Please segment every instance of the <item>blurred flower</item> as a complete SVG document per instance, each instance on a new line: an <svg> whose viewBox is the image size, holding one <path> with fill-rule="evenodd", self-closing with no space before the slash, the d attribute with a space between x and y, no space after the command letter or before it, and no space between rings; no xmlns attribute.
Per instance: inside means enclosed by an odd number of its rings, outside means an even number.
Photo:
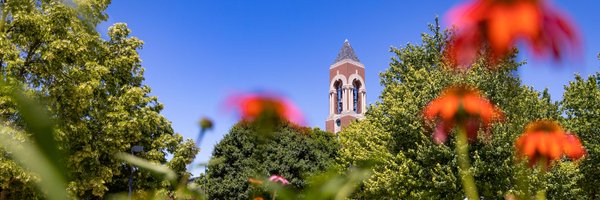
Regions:
<svg viewBox="0 0 600 200"><path fill-rule="evenodd" d="M262 181L257 179L251 178L250 179L249 177L248 182L254 185L260 185L264 182Z"/></svg>
<svg viewBox="0 0 600 200"><path fill-rule="evenodd" d="M269 120L276 121L282 120L298 124L304 124L303 117L299 109L286 99L275 95L250 93L250 94L233 95L227 99L227 107L235 109L240 115L243 122L254 122L266 118Z"/></svg>
<svg viewBox="0 0 600 200"><path fill-rule="evenodd" d="M529 158L529 165L533 166L539 163L546 169L552 162L561 158L563 154L572 159L579 159L585 155L585 150L578 138L574 135L565 133L564 131L557 122L548 120L541 120L530 123L526 128L524 133L516 140L515 144L517 151L520 156Z"/></svg>
<svg viewBox="0 0 600 200"><path fill-rule="evenodd" d="M566 156L573 160L576 160L582 158L586 153L586 152L581 142L577 136L568 133L565 137L563 144L563 146L564 152Z"/></svg>
<svg viewBox="0 0 600 200"><path fill-rule="evenodd" d="M208 119L210 118L203 117L200 121L199 124L202 130L209 130L213 128L213 124L212 120Z"/></svg>
<svg viewBox="0 0 600 200"><path fill-rule="evenodd" d="M264 198L262 197L257 197L253 198L253 200L264 200Z"/></svg>
<svg viewBox="0 0 600 200"><path fill-rule="evenodd" d="M517 199L515 195L511 193L507 193L504 197L505 200L517 200Z"/></svg>
<svg viewBox="0 0 600 200"><path fill-rule="evenodd" d="M284 185L288 185L289 184L288 179L287 181L284 177L276 175L272 175L269 179L269 181L274 182L278 182Z"/></svg>
<svg viewBox="0 0 600 200"><path fill-rule="evenodd" d="M482 124L486 129L490 125L492 121L500 118L501 112L491 104L488 100L481 96L478 90L471 86L467 85L455 85L445 89L440 96L429 103L424 110L424 115L427 120L438 120L433 136L435 142L439 144L445 142L451 129L455 124L465 128L467 136L471 142L477 138L477 132Z"/></svg>
<svg viewBox="0 0 600 200"><path fill-rule="evenodd" d="M213 128L213 121L205 117L203 117L200 121L199 123L200 127L200 132L196 140L196 146L199 147L200 147L200 145L204 136L205 136L207 130L209 130Z"/></svg>
<svg viewBox="0 0 600 200"><path fill-rule="evenodd" d="M560 59L563 52L567 52L565 47L572 47L572 50L578 50L580 45L579 37L572 23L560 13L543 0L473 0L472 2L458 6L450 11L448 17L453 25L458 29L448 47L447 56L458 65L468 65L473 61L484 45L489 45L493 62L510 52L517 41L522 40L530 47L537 56L551 55L556 59Z"/></svg>

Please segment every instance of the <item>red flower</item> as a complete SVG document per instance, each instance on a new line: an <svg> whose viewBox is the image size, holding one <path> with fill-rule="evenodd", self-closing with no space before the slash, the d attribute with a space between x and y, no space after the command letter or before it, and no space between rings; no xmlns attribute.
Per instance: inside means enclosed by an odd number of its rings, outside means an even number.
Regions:
<svg viewBox="0 0 600 200"><path fill-rule="evenodd" d="M475 0L470 3L456 7L449 12L450 22L458 28L457 32L447 49L447 56L458 65L467 65L473 61L484 44L490 44L492 60L496 60L509 52L518 40L523 40L539 56L550 54L556 59L560 59L565 47L579 48L579 38L572 24L562 15L543 0Z"/></svg>
<svg viewBox="0 0 600 200"><path fill-rule="evenodd" d="M278 96L266 94L243 94L239 95L232 95L227 101L227 105L229 108L233 108L238 111L243 122L252 122L262 117L267 117L273 120L282 120L298 124L300 125L304 123L303 117L299 109L287 100Z"/></svg>
<svg viewBox="0 0 600 200"><path fill-rule="evenodd" d="M441 96L433 100L424 110L424 115L427 120L432 120L439 119L438 123L433 135L434 141L437 143L442 143L446 141L449 132L455 124L457 124L466 129L467 135L470 140L473 141L477 138L477 132L482 124L486 127L490 125L492 121L500 118L501 112L491 104L488 100L481 96L478 90L468 85L460 85L456 86L452 86L444 90Z"/></svg>
<svg viewBox="0 0 600 200"><path fill-rule="evenodd" d="M558 123L548 120L540 120L529 124L526 128L524 134L522 135L516 140L515 145L520 156L529 158L529 165L533 166L540 162L544 168L547 168L553 161L558 160L564 155L574 160L579 159L585 155L585 150L578 138L574 135L565 133Z"/></svg>

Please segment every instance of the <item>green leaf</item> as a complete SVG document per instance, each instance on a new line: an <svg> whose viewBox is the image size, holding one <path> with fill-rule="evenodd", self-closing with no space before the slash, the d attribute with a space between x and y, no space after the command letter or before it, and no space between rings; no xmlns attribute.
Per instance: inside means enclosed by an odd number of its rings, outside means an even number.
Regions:
<svg viewBox="0 0 600 200"><path fill-rule="evenodd" d="M338 200L343 200L349 198L362 182L370 177L371 175L370 169L360 169L356 168L348 170L345 174L341 174L333 168L326 172L321 173L309 178L310 183L308 187L301 191L295 191L294 188L271 182L265 180L267 187L276 192L277 198L293 200L297 199L318 200L327 200L331 199Z"/></svg>
<svg viewBox="0 0 600 200"><path fill-rule="evenodd" d="M143 169L148 170L153 173L164 177L166 179L164 180L172 181L176 181L177 177L176 173L166 166L164 165L157 164L130 154L121 152L116 155L116 157L132 165L139 167Z"/></svg>
<svg viewBox="0 0 600 200"><path fill-rule="evenodd" d="M64 164L64 157L58 149L58 145L54 137L53 125L45 110L37 103L23 94L20 90L14 89L12 96L17 105L18 110L25 123L25 130L32 135L33 143L40 149L42 154L48 158L52 165L61 173L61 177L66 177L66 168Z"/></svg>
<svg viewBox="0 0 600 200"><path fill-rule="evenodd" d="M8 136L12 134L23 134L7 126L1 126L0 129L0 145L8 151L12 153L13 157L28 169L37 174L42 178L37 184L41 190L47 194L47 198L53 200L62 200L67 199L66 183L63 178L64 171L58 170L51 161L49 157L44 154L42 149L28 141L23 142L16 146L17 142L13 141L13 137Z"/></svg>

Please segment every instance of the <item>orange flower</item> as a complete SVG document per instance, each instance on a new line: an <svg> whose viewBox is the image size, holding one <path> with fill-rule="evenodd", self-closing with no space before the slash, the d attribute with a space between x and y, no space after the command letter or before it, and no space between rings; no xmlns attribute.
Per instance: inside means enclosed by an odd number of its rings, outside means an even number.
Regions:
<svg viewBox="0 0 600 200"><path fill-rule="evenodd" d="M261 185L263 182L264 181L252 178L249 178L248 181L250 184L257 185Z"/></svg>
<svg viewBox="0 0 600 200"><path fill-rule="evenodd" d="M273 120L282 120L298 124L305 124L300 110L287 100L279 96L267 94L242 94L240 95L234 95L228 98L227 103L227 107L236 109L240 115L243 122L252 122L262 117L266 117Z"/></svg>
<svg viewBox="0 0 600 200"><path fill-rule="evenodd" d="M456 86L452 86L444 90L441 96L433 100L424 110L424 115L427 120L432 120L439 119L438 123L433 135L434 141L438 143L442 143L446 141L449 132L455 124L457 124L466 129L467 135L470 141L474 141L477 137L477 133L482 123L487 129L493 120L499 119L502 113L492 105L488 100L481 96L478 90L468 85L458 85Z"/></svg>
<svg viewBox="0 0 600 200"><path fill-rule="evenodd" d="M576 160L582 158L586 153L586 152L581 142L578 137L572 134L566 134L563 144L564 146L563 145L564 152L566 156L573 160Z"/></svg>
<svg viewBox="0 0 600 200"><path fill-rule="evenodd" d="M562 15L543 0L475 0L470 3L456 7L449 12L449 17L452 24L458 28L457 32L446 51L448 58L460 65L467 65L473 61L482 47L487 43L491 49L492 60L496 61L510 51L517 41L522 40L539 56L550 54L556 59L560 59L562 51L567 52L564 47L579 48L579 38L572 24Z"/></svg>
<svg viewBox="0 0 600 200"><path fill-rule="evenodd" d="M533 166L540 162L544 168L547 168L553 161L558 160L564 155L565 155L572 159L579 159L585 155L585 150L577 137L571 134L565 133L558 123L548 120L540 120L529 124L526 128L524 134L517 138L515 145L520 156L529 158L529 165Z"/></svg>

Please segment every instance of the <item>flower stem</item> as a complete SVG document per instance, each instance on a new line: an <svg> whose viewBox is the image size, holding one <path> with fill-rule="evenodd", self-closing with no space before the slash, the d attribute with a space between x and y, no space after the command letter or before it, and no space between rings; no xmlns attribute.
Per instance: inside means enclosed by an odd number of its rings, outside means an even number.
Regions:
<svg viewBox="0 0 600 200"><path fill-rule="evenodd" d="M4 31L5 22L8 15L8 9L7 9L4 1L1 1L1 11L0 16L1 14L0 23L0 33L3 33Z"/></svg>
<svg viewBox="0 0 600 200"><path fill-rule="evenodd" d="M527 169L525 165L522 161L518 160L517 159L517 163L515 165L516 180L516 184L518 191L517 195L518 199L531 199L531 193L529 192L529 188L528 188L530 184Z"/></svg>
<svg viewBox="0 0 600 200"><path fill-rule="evenodd" d="M464 127L459 126L458 128L459 132L456 135L456 152L458 156L459 169L460 175L462 180L463 188L469 200L474 200L479 199L479 197L473 176L470 170L471 166L470 164L469 157L468 144L466 131Z"/></svg>
<svg viewBox="0 0 600 200"><path fill-rule="evenodd" d="M545 175L547 168L547 166L543 164L538 164L538 170L539 168L538 176L539 180L545 180ZM543 189L539 189L536 194L536 200L546 200L546 192L545 188ZM547 158L542 158L542 162L540 163L545 163L549 162L545 159Z"/></svg>

